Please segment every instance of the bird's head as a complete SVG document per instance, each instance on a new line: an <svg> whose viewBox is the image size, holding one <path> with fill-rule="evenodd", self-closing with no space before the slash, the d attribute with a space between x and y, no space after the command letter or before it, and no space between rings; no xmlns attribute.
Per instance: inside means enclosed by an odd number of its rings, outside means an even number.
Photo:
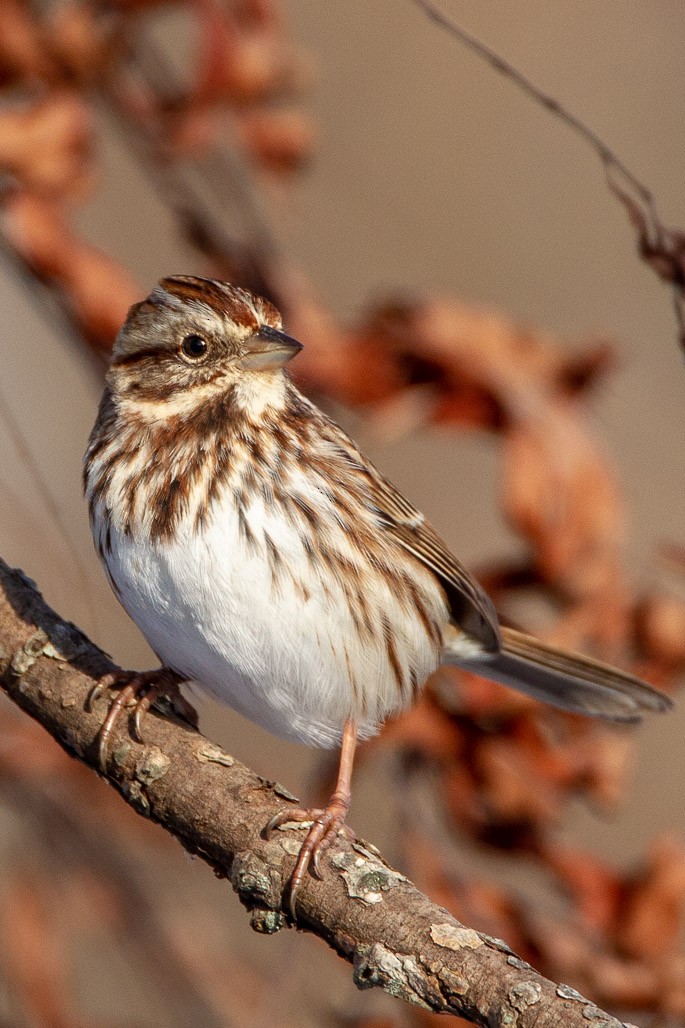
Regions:
<svg viewBox="0 0 685 1028"><path fill-rule="evenodd" d="M243 289L218 281L188 276L176 276L163 279L146 300L133 306L116 340L108 375L110 389L116 398L158 411L159 415L196 406L211 396L233 390L238 403L248 408L277 401L283 390L283 368L302 349L302 345L282 331L281 315L270 302Z"/></svg>

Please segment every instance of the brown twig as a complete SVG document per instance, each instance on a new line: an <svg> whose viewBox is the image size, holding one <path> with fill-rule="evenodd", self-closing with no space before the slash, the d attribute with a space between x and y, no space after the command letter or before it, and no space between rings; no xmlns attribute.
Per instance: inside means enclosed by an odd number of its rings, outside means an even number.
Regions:
<svg viewBox="0 0 685 1028"><path fill-rule="evenodd" d="M642 258L662 280L672 285L674 292L674 304L681 346L685 349L685 234L665 227L659 218L653 194L592 128L566 108L555 98L541 89L510 62L467 30L430 0L412 0L434 22L471 51L491 65L495 71L514 82L517 87L569 127L592 148L603 164L609 189L624 207L638 234L638 249ZM619 185L617 178L629 188L633 196Z"/></svg>
<svg viewBox="0 0 685 1028"><path fill-rule="evenodd" d="M321 881L309 877L300 893L298 926L316 934L354 966L354 980L360 988L376 986L429 1010L459 1015L480 1026L515 1023L521 1028L587 1027L588 1019L602 1018L606 1028L619 1028L620 1022L602 1012L572 990L546 980L513 953L505 943L463 926L445 910L435 905L363 843L340 838L332 848ZM282 900L300 841L289 828L268 841L262 836L265 823L292 798L281 786L260 777L187 725L161 717L148 718L145 746L134 742L124 725L113 734L108 780L138 813L159 823L230 882L249 911L254 929L267 935L287 926ZM111 662L77 628L61 619L43 601L32 582L0 561L0 685L21 708L37 719L70 754L93 767L97 764L97 737L103 711L85 712L85 700L95 680L112 668Z"/></svg>

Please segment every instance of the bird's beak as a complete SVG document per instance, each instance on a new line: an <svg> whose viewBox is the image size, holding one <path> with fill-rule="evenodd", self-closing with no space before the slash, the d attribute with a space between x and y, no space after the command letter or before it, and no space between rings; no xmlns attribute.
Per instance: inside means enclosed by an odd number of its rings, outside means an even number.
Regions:
<svg viewBox="0 0 685 1028"><path fill-rule="evenodd" d="M284 366L303 349L303 345L285 333L269 326L261 326L244 344L244 352L239 361L239 366L245 370L254 371L275 370Z"/></svg>

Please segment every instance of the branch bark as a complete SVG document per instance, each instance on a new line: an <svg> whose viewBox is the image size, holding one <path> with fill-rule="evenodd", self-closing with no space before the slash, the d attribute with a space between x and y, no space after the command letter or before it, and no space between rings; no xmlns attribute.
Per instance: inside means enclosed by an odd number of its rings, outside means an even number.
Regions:
<svg viewBox="0 0 685 1028"><path fill-rule="evenodd" d="M420 892L365 843L339 838L323 862L323 880L308 877L298 900L298 927L316 934L353 965L354 982L361 988L380 986L388 992L431 1011L455 1014L481 1026L516 1026L520 1028L582 1028L601 1023L602 1028L621 1028L621 1023L566 986L552 984L514 954L505 943L464 926ZM261 832L271 816L294 799L283 787L260 777L184 722L155 713L146 720L146 744L135 743L124 722L112 734L107 780L138 813L157 822L232 884L258 932L270 934L290 924L282 900L302 837L301 831L286 828L267 842ZM50 609L29 579L0 560L0 685L11 699L42 724L69 754L96 769L98 731L104 715L105 699L89 714L83 705L96 679L114 669L110 659L77 629Z"/></svg>

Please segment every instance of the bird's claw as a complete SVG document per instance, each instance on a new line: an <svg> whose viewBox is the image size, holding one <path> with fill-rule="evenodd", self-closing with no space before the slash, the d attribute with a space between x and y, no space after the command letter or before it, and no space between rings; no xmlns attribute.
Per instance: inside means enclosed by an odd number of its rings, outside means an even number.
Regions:
<svg viewBox="0 0 685 1028"><path fill-rule="evenodd" d="M287 824L292 823L297 823L304 824L313 822L320 811L296 808L294 809L285 809L278 812L268 821L264 829L264 836L268 841L271 837L273 832Z"/></svg>
<svg viewBox="0 0 685 1028"><path fill-rule="evenodd" d="M89 692L85 701L84 708L87 713L91 713L95 704L109 685L109 679L114 676L110 675L104 675Z"/></svg>
<svg viewBox="0 0 685 1028"><path fill-rule="evenodd" d="M341 832L354 836L344 823L349 809L349 803L334 797L324 809L284 809L272 817L265 827L264 834L269 840L274 830L282 828L289 823L310 824L307 835L303 842L290 880L288 906L292 919L296 920L297 900L308 869L317 879L322 880L321 858Z"/></svg>
<svg viewBox="0 0 685 1028"><path fill-rule="evenodd" d="M188 719L197 722L197 714L187 701L181 696L178 687L181 680L175 672L163 668L148 672L117 671L103 676L90 691L86 700L85 706L86 712L92 712L94 706L104 692L112 688L120 690L112 702L98 733L98 763L101 771L106 774L109 743L112 732L123 710L133 702L132 735L139 744L144 742L142 723L144 717L156 699L163 695L167 695L178 702L182 709L192 711L193 716Z"/></svg>

